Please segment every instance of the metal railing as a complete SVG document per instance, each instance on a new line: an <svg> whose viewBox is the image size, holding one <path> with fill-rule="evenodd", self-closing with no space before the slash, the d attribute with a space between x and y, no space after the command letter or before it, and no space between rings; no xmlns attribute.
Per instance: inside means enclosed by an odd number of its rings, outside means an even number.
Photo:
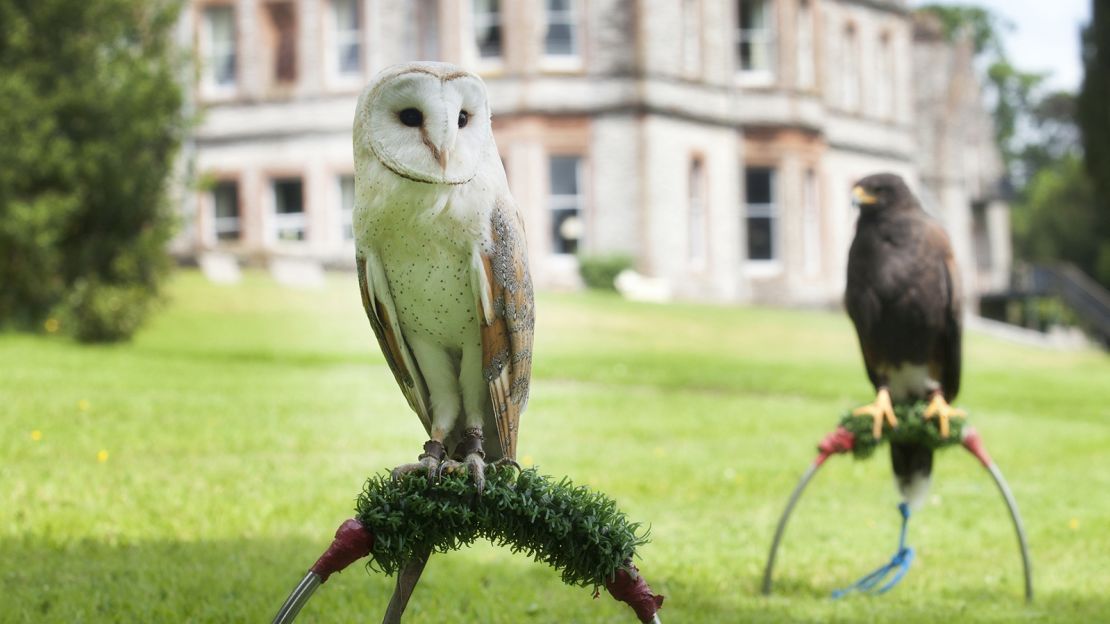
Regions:
<svg viewBox="0 0 1110 624"><path fill-rule="evenodd" d="M1026 283L1021 285L1033 294L1040 295L1056 296L1078 316L1091 332L1105 344L1110 344L1110 293L1104 288L1072 264L1057 264L1053 265L1030 265Z"/></svg>

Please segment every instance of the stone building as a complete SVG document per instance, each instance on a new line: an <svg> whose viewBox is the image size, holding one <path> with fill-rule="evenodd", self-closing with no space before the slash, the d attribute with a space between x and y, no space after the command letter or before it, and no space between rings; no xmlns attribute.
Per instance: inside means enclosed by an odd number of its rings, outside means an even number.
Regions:
<svg viewBox="0 0 1110 624"><path fill-rule="evenodd" d="M992 194L1001 171L967 45L946 42L935 25L913 15L904 0L193 0L180 21L179 35L198 58L194 96L204 116L188 147L198 186L184 206L186 227L176 246L188 254L220 249L253 260L296 255L335 265L352 265L351 204L353 196L351 122L359 89L384 66L412 59L444 60L472 68L486 80L494 114L495 135L514 195L526 218L534 278L540 287L576 284L578 254L627 253L640 272L664 280L678 297L818 306L839 300L856 213L848 193L856 179L879 170L902 174L952 233L969 295L995 288L1009 270L1008 208Z"/></svg>

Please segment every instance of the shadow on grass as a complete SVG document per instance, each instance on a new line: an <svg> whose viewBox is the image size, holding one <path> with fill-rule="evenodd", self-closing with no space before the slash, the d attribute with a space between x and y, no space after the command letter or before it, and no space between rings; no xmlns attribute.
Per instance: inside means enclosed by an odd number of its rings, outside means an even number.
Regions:
<svg viewBox="0 0 1110 624"><path fill-rule="evenodd" d="M267 622L327 542L331 532L322 529L320 540L272 538L212 541L147 541L112 545L89 539L57 544L37 538L0 540L0 591L5 605L0 620L15 622ZM1031 606L1023 605L1018 589L946 587L936 592L917 591L905 585L883 597L855 596L839 601L829 600L829 589L803 575L787 574L777 577L771 597L758 595L758 578L705 578L698 573L669 577L650 561L644 567L656 589L668 597L661 615L668 622L823 622L1052 621L1079 622L1104 621L1110 605L1102 596L1065 591L1043 595ZM520 557L502 557L486 544L463 552L435 556L410 606L407 622L460 621L483 622L598 622L630 624L636 620L627 609L604 596L591 601L589 589L564 587L553 570ZM299 622L377 622L392 591L392 580L356 564L321 588L299 618Z"/></svg>
<svg viewBox="0 0 1110 624"><path fill-rule="evenodd" d="M17 622L55 621L60 622L181 622L268 621L327 541L326 531L318 544L304 539L179 542L154 541L112 545L92 540L75 541L58 545L36 539L0 540L0 552L6 562L0 571L0 582L5 604L3 619L14 615ZM368 584L366 572L358 565L336 578L346 582L361 581L356 596L364 610L388 600L388 587L384 577Z"/></svg>

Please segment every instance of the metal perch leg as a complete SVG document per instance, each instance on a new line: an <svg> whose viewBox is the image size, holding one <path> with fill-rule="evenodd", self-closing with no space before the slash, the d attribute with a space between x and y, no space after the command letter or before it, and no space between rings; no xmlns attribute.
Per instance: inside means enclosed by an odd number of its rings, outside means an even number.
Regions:
<svg viewBox="0 0 1110 624"><path fill-rule="evenodd" d="M769 595L771 591L773 569L777 552L789 518L797 502L808 484L823 463L823 458L819 458L819 460L812 462L803 475L791 495L778 523L764 572L762 584L762 595Z"/></svg>
<svg viewBox="0 0 1110 624"><path fill-rule="evenodd" d="M400 624L402 616L430 555L431 551L427 550L414 560L407 563L398 573L395 590L388 606L382 624Z"/></svg>
<svg viewBox="0 0 1110 624"><path fill-rule="evenodd" d="M1015 529L1023 564L1025 597L1027 602L1031 603L1034 595L1033 590L1031 561L1028 550L1027 540L1018 508L1012 493L1002 473L987 452L978 433L974 428L969 427L964 430L962 445L976 457L992 477L1006 504Z"/></svg>
<svg viewBox="0 0 1110 624"><path fill-rule="evenodd" d="M309 571L289 596L273 620L273 624L287 624L294 621L301 609L306 604L313 593L322 583L320 576L313 571Z"/></svg>

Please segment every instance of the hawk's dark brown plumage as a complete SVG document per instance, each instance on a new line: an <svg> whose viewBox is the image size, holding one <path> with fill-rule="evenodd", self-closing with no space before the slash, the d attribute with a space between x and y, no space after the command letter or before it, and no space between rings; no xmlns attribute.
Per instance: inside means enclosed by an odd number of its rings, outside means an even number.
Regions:
<svg viewBox="0 0 1110 624"><path fill-rule="evenodd" d="M894 402L933 398L937 407L930 409L942 418L942 432L947 432L947 418L957 413L946 405L959 391L961 367L961 298L958 275L949 239L941 225L924 211L901 178L892 174L877 174L862 179L853 191L861 207L856 232L849 254L845 305L857 331L867 373L881 399L884 388ZM903 494L910 488L915 474L929 476L933 454L928 449L892 445L892 460Z"/></svg>

